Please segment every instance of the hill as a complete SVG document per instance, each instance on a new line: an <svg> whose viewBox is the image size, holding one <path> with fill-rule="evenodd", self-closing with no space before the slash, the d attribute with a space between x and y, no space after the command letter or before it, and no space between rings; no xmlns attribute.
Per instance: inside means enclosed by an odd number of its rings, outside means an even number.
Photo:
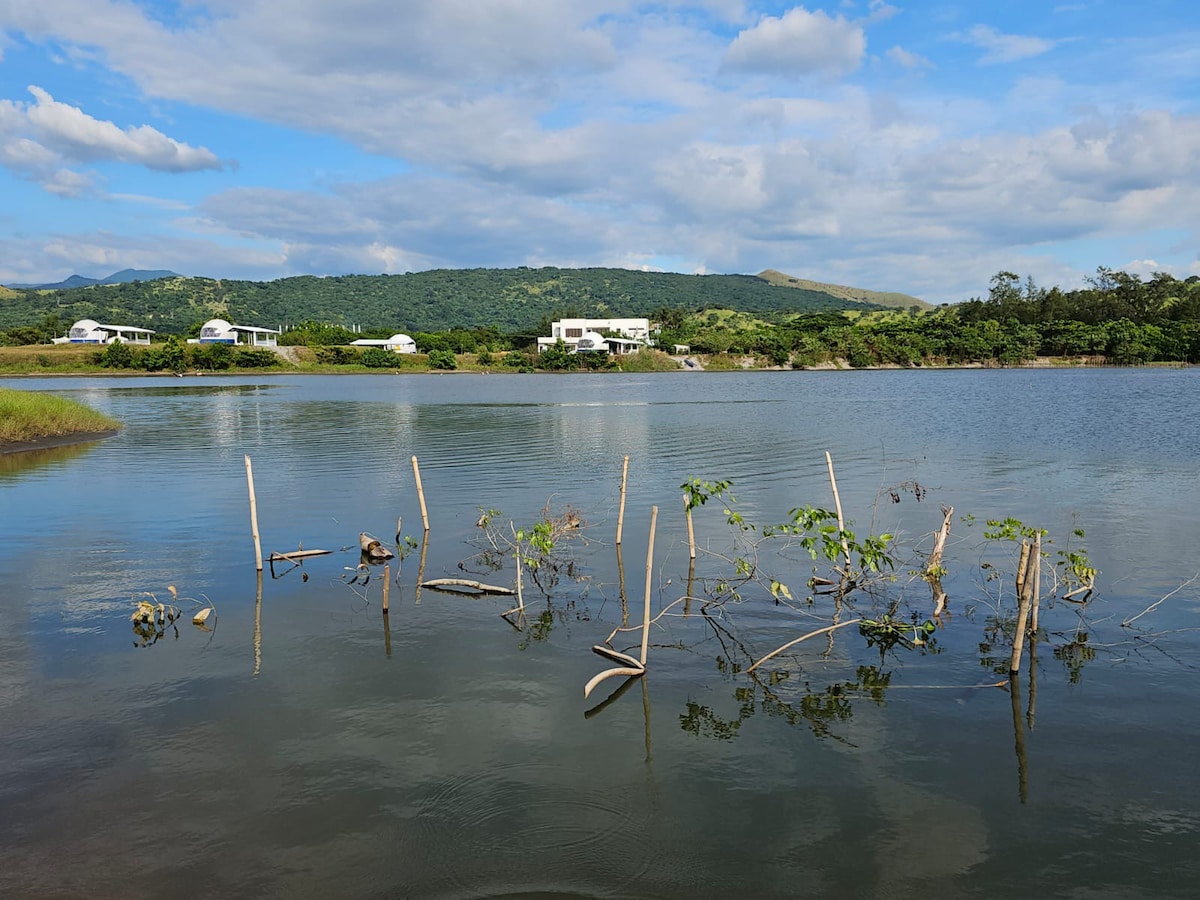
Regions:
<svg viewBox="0 0 1200 900"><path fill-rule="evenodd" d="M841 299L893 308L906 309L916 306L924 310L933 308L932 304L912 296L896 292L883 292L834 284L818 282L794 277L772 269L758 273L758 277L774 285L824 293Z"/></svg>
<svg viewBox="0 0 1200 900"><path fill-rule="evenodd" d="M167 270L146 270L126 269L114 273L101 280L75 274L60 282L45 284L14 284L7 286L12 289L25 290L58 290L89 286L99 284L115 284L136 281L146 281L172 277L181 277L177 273Z"/></svg>
<svg viewBox="0 0 1200 900"><path fill-rule="evenodd" d="M31 324L56 313L65 323L86 318L151 328L161 333L180 333L210 317L220 316L240 324L276 327L311 320L337 325L412 331L437 331L457 327L493 327L506 332L531 332L540 328L543 320L571 316L602 317L649 316L663 310L731 309L774 321L795 312L832 312L876 309L880 306L793 285L783 287L751 275L688 275L602 268L570 269L521 267L513 269L434 270L400 275L304 276L261 282L176 277L46 291L27 291L0 303L0 330Z"/></svg>

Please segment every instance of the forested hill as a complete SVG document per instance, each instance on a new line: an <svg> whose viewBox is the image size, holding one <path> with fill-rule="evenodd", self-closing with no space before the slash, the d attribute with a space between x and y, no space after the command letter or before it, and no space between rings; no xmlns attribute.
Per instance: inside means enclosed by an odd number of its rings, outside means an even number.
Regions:
<svg viewBox="0 0 1200 900"><path fill-rule="evenodd" d="M0 330L30 325L52 314L67 323L85 318L150 328L165 334L186 332L190 326L216 316L241 324L271 327L311 320L337 325L412 331L439 331L457 327L494 327L509 333L536 329L543 320L567 316L598 317L652 316L661 309L676 309L691 313L718 307L751 313L770 319L780 313L876 309L877 305L844 299L823 291L773 285L763 278L747 275L688 275L602 268L572 269L524 268L437 270L400 275L306 276L263 282L176 278L49 291L15 291L0 297Z"/></svg>

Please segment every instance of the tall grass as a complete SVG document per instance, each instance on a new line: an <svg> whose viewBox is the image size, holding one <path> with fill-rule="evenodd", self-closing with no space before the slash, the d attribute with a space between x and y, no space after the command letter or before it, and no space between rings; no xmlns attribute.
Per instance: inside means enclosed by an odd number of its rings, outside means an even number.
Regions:
<svg viewBox="0 0 1200 900"><path fill-rule="evenodd" d="M23 443L53 436L109 431L121 427L119 422L75 401L52 395L15 389L0 388L0 444Z"/></svg>

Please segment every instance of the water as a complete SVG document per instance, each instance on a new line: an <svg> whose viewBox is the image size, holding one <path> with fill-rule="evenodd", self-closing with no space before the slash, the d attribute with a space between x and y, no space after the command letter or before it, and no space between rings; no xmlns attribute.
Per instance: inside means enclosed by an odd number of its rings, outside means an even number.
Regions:
<svg viewBox="0 0 1200 900"><path fill-rule="evenodd" d="M15 380L14 386L74 396L127 423L120 435L92 445L0 458L0 896L477 897L511 895L623 897L770 896L1193 896L1200 871L1200 796L1192 759L1200 728L1194 689L1200 622L1195 554L1200 434L1196 370L1013 371L567 375ZM780 522L799 504L832 505L824 452L833 454L843 506L858 533L887 530L926 550L945 503L957 509L947 558L950 611L931 651L869 649L854 626L808 641L747 677L749 661L830 620L828 597L807 606L808 555L760 544L758 565L791 586L798 610L775 605L761 588L706 615L678 604L654 626L646 677L605 682L585 701L582 685L610 664L589 650L622 624L622 572L631 625L640 622L651 506L659 506L651 593L656 611L684 594L689 566L680 482L732 479L737 511L752 523ZM422 575L513 584L512 564L493 572L475 562L483 509L520 529L571 506L586 522L567 546L573 564L546 596L526 580L529 621L518 630L501 618L510 597L465 598L417 588L420 550L402 560L384 625L379 568L367 584L351 584L359 534L423 536L410 457L418 456L431 524ZM984 545L982 520L1010 515L1050 531L1050 566L1076 526L1099 575L1095 600L1043 609L1033 694L1025 668L1016 712L989 659L1006 669L1007 642L986 643L997 587L980 563L1011 564ZM168 599L166 585L217 608L213 632L183 622L146 647L128 622L135 594ZM734 537L716 500L696 510L696 593L731 575ZM256 584L243 458L252 456L264 553L318 547L336 552ZM929 589L902 567L880 603L899 597L899 615L929 616ZM623 455L631 457L620 570L614 546ZM864 595L844 616L888 611ZM1136 631L1119 624L1166 596ZM631 630L612 643L636 655L641 636Z"/></svg>

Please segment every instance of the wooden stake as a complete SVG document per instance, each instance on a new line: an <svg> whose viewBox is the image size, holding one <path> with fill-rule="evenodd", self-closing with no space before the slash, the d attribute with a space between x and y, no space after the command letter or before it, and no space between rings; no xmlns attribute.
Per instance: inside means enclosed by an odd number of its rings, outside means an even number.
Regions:
<svg viewBox="0 0 1200 900"><path fill-rule="evenodd" d="M414 455L412 458L412 463L424 529L427 533L429 529L429 524L426 503L419 469L418 458Z"/></svg>
<svg viewBox="0 0 1200 900"><path fill-rule="evenodd" d="M1025 588L1028 572L1030 553L1030 546L1028 542L1023 540L1021 545L1021 549L1015 585L1019 602L1025 594Z"/></svg>
<svg viewBox="0 0 1200 900"><path fill-rule="evenodd" d="M1035 534L1032 555L1032 591L1030 629L1031 635L1036 636L1038 629L1040 594L1041 537L1041 533ZM1031 653L1033 645L1031 641Z"/></svg>
<svg viewBox="0 0 1200 900"><path fill-rule="evenodd" d="M256 500L251 460L250 455L245 455L245 466L248 484L251 524L255 550L256 569L260 574L263 569L262 553L258 523Z"/></svg>
<svg viewBox="0 0 1200 900"><path fill-rule="evenodd" d="M629 618L628 604L625 585L625 576L623 564L621 547L619 543L616 546L616 560L618 569L619 591L619 599L621 604L622 618L622 625L627 627Z"/></svg>
<svg viewBox="0 0 1200 900"><path fill-rule="evenodd" d="M696 552L693 525L692 512L689 503L689 496L685 493L683 497L685 509L690 559L695 560L696 556Z"/></svg>
<svg viewBox="0 0 1200 900"><path fill-rule="evenodd" d="M1027 578L1022 578L1021 587L1018 591L1018 614L1010 664L1010 676L1015 676L1019 674L1026 628L1031 601L1031 591L1027 589ZM1022 549L1022 561L1027 563L1030 550L1028 542L1023 542Z"/></svg>
<svg viewBox="0 0 1200 900"><path fill-rule="evenodd" d="M383 575L382 598L382 612L385 617L389 615L389 601L390 579L390 564L385 564Z"/></svg>
<svg viewBox="0 0 1200 900"><path fill-rule="evenodd" d="M650 526L646 565L643 632L640 659L643 669L646 664L648 652L649 633L651 613L651 596L653 561L654 542L658 507L653 505Z"/></svg>
<svg viewBox="0 0 1200 900"><path fill-rule="evenodd" d="M624 518L627 484L627 477L629 461L629 457L627 454L624 458L623 471L620 490L620 500L616 539L616 545L619 547L622 541L623 523Z"/></svg>
<svg viewBox="0 0 1200 900"><path fill-rule="evenodd" d="M424 580L424 573L428 540L428 532L426 531L423 537L421 545L421 553L418 568L417 584L414 596L414 605L419 605L420 601L421 585Z"/></svg>
<svg viewBox="0 0 1200 900"><path fill-rule="evenodd" d="M839 531L843 533L841 541L845 558L847 573L849 573L852 563L848 542L844 535L845 525L841 503L834 473L833 465L830 453L826 451L825 453L838 522Z"/></svg>

